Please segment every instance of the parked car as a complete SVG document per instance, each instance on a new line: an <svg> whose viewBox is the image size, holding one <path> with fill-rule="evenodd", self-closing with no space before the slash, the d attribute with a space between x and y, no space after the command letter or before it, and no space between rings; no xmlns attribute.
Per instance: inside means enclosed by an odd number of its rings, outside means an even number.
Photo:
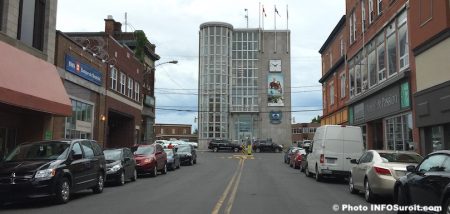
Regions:
<svg viewBox="0 0 450 214"><path fill-rule="evenodd" d="M450 150L443 150L441 151L435 152L428 155L423 159L421 163L416 166L414 165L407 166L407 170L409 173L396 181L394 188L394 201L396 201L398 205L403 206L407 205L428 206L442 206L442 213L448 213L450 204Z"/></svg>
<svg viewBox="0 0 450 214"><path fill-rule="evenodd" d="M310 140L304 140L304 141L300 143L299 147L306 149L310 148L312 143L312 141Z"/></svg>
<svg viewBox="0 0 450 214"><path fill-rule="evenodd" d="M177 143L173 141L163 140L156 140L155 143L157 143L161 145L164 149L168 148L168 147L171 143L174 148L178 146L178 144Z"/></svg>
<svg viewBox="0 0 450 214"><path fill-rule="evenodd" d="M424 158L415 152L401 151L368 150L358 160L354 159L350 160L353 165L350 178L349 179L349 189L351 193L356 193L363 190L366 202L372 202L378 196L392 196L395 182L402 176L407 175L406 167L409 165L416 165Z"/></svg>
<svg viewBox="0 0 450 214"><path fill-rule="evenodd" d="M231 151L238 152L243 149L242 148L240 145L232 143L230 141L222 139L213 139L215 140L211 140L208 145L208 149L212 150L213 152L224 151Z"/></svg>
<svg viewBox="0 0 450 214"><path fill-rule="evenodd" d="M168 169L171 170L179 169L181 164L180 163L180 157L177 151L179 149L164 149L167 155L167 159Z"/></svg>
<svg viewBox="0 0 450 214"><path fill-rule="evenodd" d="M193 146L195 147L193 148L198 148L198 143L196 142L191 142L187 139L181 139L178 141L182 141L187 143Z"/></svg>
<svg viewBox="0 0 450 214"><path fill-rule="evenodd" d="M289 165L295 169L300 169L303 160L304 160L306 153L306 151L305 150L300 148L295 151L292 156L291 156Z"/></svg>
<svg viewBox="0 0 450 214"><path fill-rule="evenodd" d="M153 177L157 176L159 171L163 174L167 174L167 156L163 148L160 144L153 144L149 145L138 145L134 153L134 158L136 162L136 169L138 174L149 174Z"/></svg>
<svg viewBox="0 0 450 214"><path fill-rule="evenodd" d="M261 152L275 152L277 153L282 151L283 150L283 146L272 142L271 140L256 140L253 144L253 150L258 153Z"/></svg>
<svg viewBox="0 0 450 214"><path fill-rule="evenodd" d="M190 145L179 145L178 149L177 151L180 157L180 162L183 164L192 165L197 163L197 156L196 151L194 147Z"/></svg>
<svg viewBox="0 0 450 214"><path fill-rule="evenodd" d="M106 164L104 156L100 146L95 141L78 139L76 140L44 141L28 143L19 145L0 163L0 202L29 198L46 197L53 197L56 203L67 203L70 199L71 194L84 189L92 189L94 193L101 193L103 190L106 171Z"/></svg>
<svg viewBox="0 0 450 214"><path fill-rule="evenodd" d="M119 185L124 185L127 180L136 181L137 177L136 165L136 161L134 160L132 152L129 148L119 148L117 149L107 149L103 151L106 161L106 166L107 170L106 179L107 182L113 182Z"/></svg>
<svg viewBox="0 0 450 214"><path fill-rule="evenodd" d="M319 181L324 177L346 178L350 175L351 167L350 160L359 158L363 153L364 148L363 144L361 128L355 126L333 125L325 125L316 129L310 154L308 154L307 159L308 165L306 166L305 173L307 176L311 176L313 172L316 180Z"/></svg>
<svg viewBox="0 0 450 214"><path fill-rule="evenodd" d="M298 149L300 148L298 147L290 146L292 147L289 147L286 151L284 155L284 163L289 164L290 162L290 158L291 154L297 150Z"/></svg>

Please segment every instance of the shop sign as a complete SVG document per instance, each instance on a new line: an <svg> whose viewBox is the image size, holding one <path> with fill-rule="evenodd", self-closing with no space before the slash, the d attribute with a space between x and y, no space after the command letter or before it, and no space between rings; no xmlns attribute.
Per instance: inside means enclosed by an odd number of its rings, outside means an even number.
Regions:
<svg viewBox="0 0 450 214"><path fill-rule="evenodd" d="M79 60L70 55L65 54L65 68L67 71L76 75L97 85L101 86L102 84L102 73L88 64L83 63Z"/></svg>
<svg viewBox="0 0 450 214"><path fill-rule="evenodd" d="M92 132L92 123L84 121L78 120L76 120L75 129L75 130L83 132L88 132L88 133Z"/></svg>
<svg viewBox="0 0 450 214"><path fill-rule="evenodd" d="M410 102L409 95L410 97L409 88L409 83L407 82L401 84L401 108L406 108L410 107Z"/></svg>
<svg viewBox="0 0 450 214"><path fill-rule="evenodd" d="M364 123L365 121L365 108L364 103L360 103L360 104L354 106L353 111L354 111L353 114L354 123L357 124Z"/></svg>
<svg viewBox="0 0 450 214"><path fill-rule="evenodd" d="M52 131L46 131L44 135L44 140L52 140L52 135L53 137Z"/></svg>
<svg viewBox="0 0 450 214"><path fill-rule="evenodd" d="M282 112L280 111L272 111L269 113L270 121L273 124L280 124L281 122L282 116Z"/></svg>
<svg viewBox="0 0 450 214"><path fill-rule="evenodd" d="M378 94L364 102L365 121L369 121L373 119L381 118L382 117L396 112L400 110L400 88L397 86L395 86Z"/></svg>

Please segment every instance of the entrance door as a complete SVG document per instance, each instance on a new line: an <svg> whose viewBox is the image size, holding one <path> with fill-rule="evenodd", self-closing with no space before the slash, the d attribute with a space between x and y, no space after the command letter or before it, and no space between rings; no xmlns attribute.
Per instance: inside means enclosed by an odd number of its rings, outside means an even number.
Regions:
<svg viewBox="0 0 450 214"><path fill-rule="evenodd" d="M382 120L378 120L373 122L373 149L378 150L382 150L384 145L383 144L383 135L384 137L383 130L383 124Z"/></svg>

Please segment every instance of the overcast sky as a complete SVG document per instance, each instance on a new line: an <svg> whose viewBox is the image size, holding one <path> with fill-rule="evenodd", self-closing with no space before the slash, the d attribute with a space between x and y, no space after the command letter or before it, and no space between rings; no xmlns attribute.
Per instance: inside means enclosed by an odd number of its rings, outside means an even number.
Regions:
<svg viewBox="0 0 450 214"><path fill-rule="evenodd" d="M57 29L66 32L93 32L104 31L104 19L109 15L123 24L122 30L125 31L124 23L126 11L129 25L128 32L135 29L144 30L150 42L156 45L156 51L161 57L158 63L174 60L178 60L179 64L167 64L158 66L156 72L155 95L157 108L188 110L197 111L198 57L198 33L200 24L210 21L218 21L230 23L236 28L246 28L245 11L247 7L249 16L249 28L256 28L259 24L258 8L259 2L264 6L267 16L264 20L264 29L274 29L274 5L276 5L281 17L277 17L277 29L286 29L286 4L289 11L289 28L291 32L291 60L292 110L296 111L322 109L321 87L318 81L321 76L321 63L319 50L345 11L345 0L268 0L264 1L252 0L105 0L63 0L58 2ZM191 124L195 126L194 119L198 114L195 112L156 110L156 123L174 123ZM318 115L323 115L321 111L291 113L296 123L305 122L310 122L312 118Z"/></svg>

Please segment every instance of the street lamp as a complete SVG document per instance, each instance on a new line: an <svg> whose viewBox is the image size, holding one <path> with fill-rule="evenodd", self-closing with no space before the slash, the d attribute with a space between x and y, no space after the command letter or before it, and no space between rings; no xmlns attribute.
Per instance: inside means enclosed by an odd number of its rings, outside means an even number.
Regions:
<svg viewBox="0 0 450 214"><path fill-rule="evenodd" d="M144 71L144 75L148 74L149 73L155 69L157 67L161 65L168 64L176 64L179 62L176 60L172 60L170 61L164 62L157 64L154 66L148 66L151 68L145 72Z"/></svg>

